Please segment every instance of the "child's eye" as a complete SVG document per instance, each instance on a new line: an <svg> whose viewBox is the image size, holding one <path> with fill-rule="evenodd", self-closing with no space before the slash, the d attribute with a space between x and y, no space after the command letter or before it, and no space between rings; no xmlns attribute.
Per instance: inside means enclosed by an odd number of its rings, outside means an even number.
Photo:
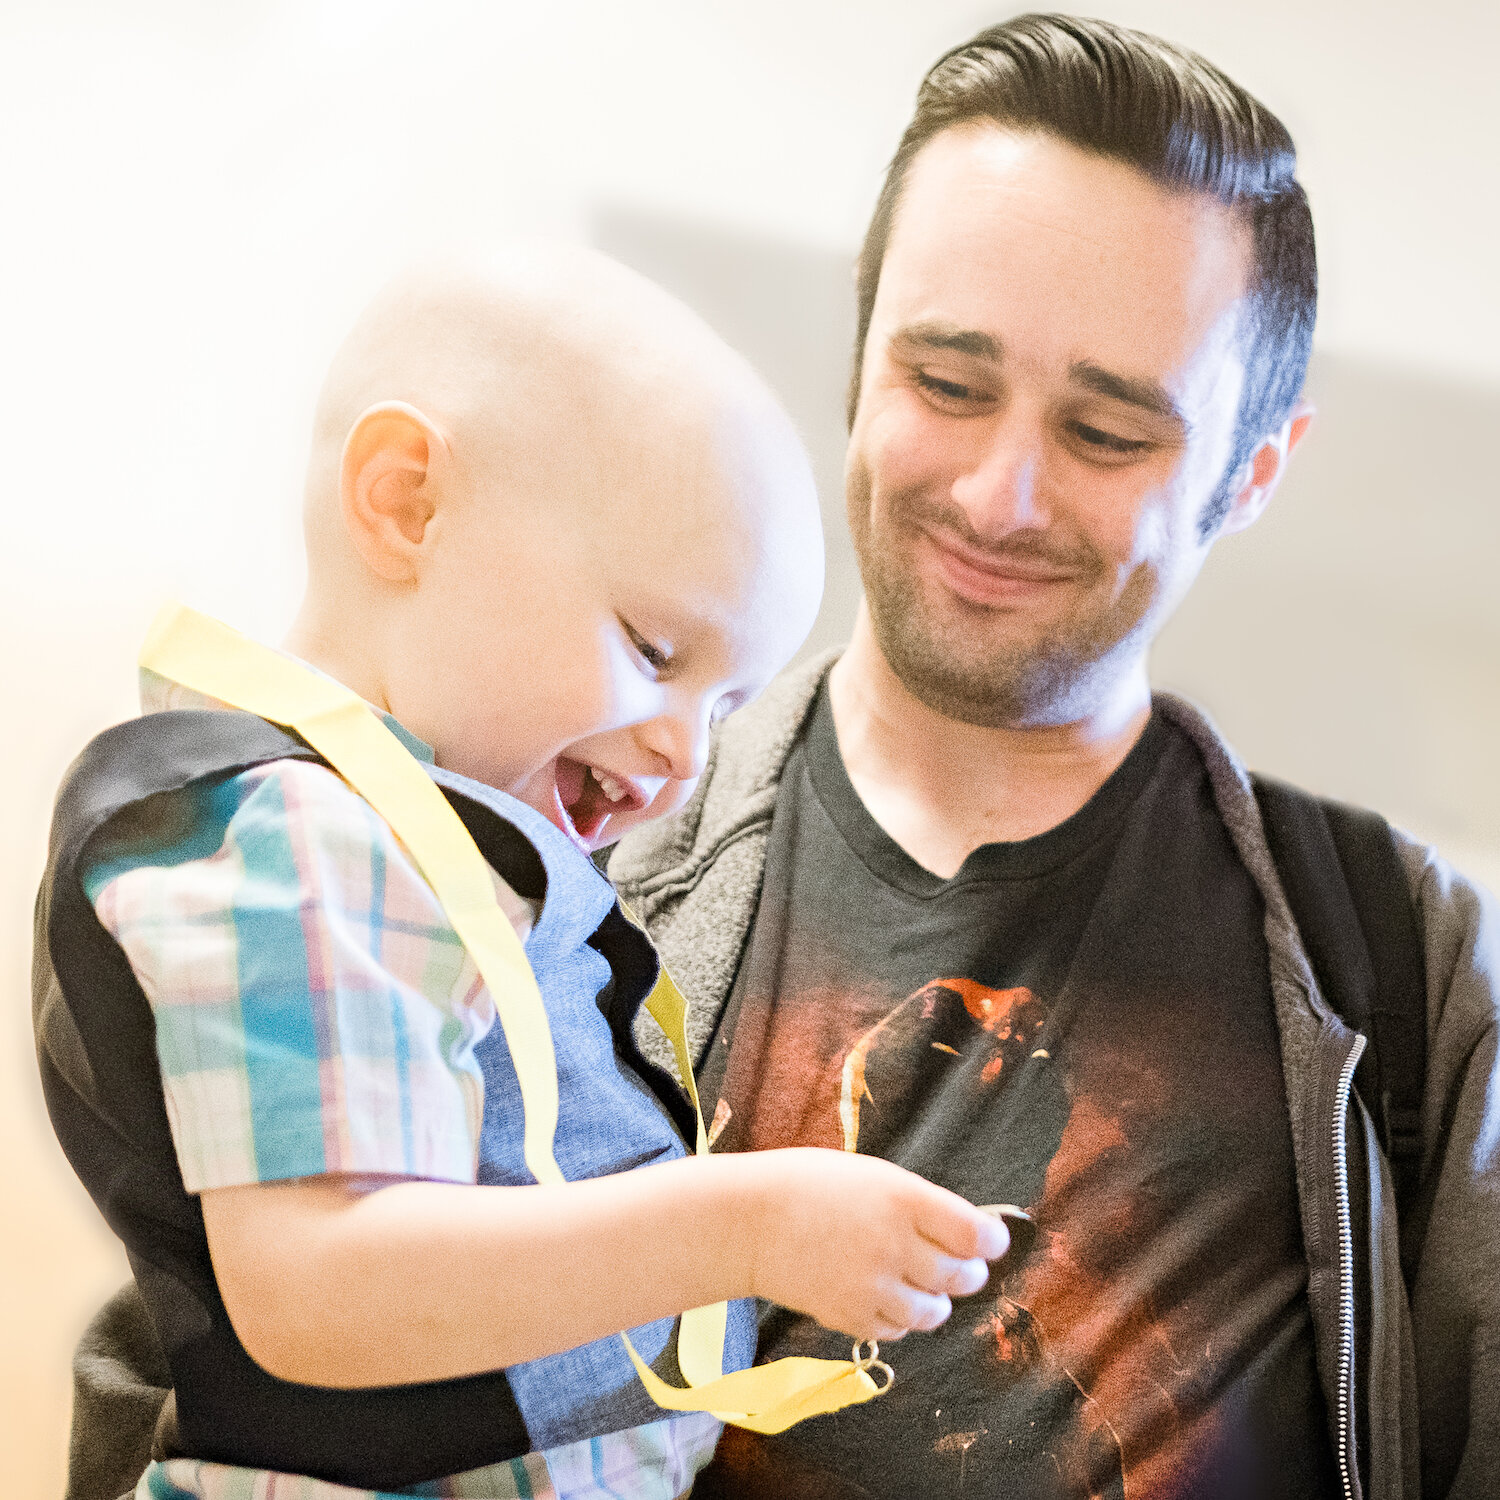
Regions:
<svg viewBox="0 0 1500 1500"><path fill-rule="evenodd" d="M621 621L626 633L637 653L652 671L659 674L665 670L671 662L672 654L670 648L653 643L627 622Z"/></svg>

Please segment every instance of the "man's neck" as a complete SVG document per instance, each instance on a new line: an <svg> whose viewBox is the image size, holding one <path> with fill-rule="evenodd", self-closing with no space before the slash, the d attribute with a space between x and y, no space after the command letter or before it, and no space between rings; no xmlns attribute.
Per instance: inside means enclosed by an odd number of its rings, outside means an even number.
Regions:
<svg viewBox="0 0 1500 1500"><path fill-rule="evenodd" d="M1074 723L1036 728L986 728L952 720L919 700L900 681L879 649L865 608L861 609L850 646L830 675L830 695L841 755L854 788L879 826L917 862L940 877L952 877L972 851L988 843L1017 841L1048 831L1081 809L1126 757L1150 716L1150 693L1142 660L1102 705Z"/></svg>

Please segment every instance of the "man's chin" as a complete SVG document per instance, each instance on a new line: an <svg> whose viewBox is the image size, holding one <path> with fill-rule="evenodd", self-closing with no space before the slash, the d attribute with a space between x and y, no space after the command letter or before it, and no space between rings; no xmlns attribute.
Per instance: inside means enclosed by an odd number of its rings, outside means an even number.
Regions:
<svg viewBox="0 0 1500 1500"><path fill-rule="evenodd" d="M946 590L925 591L917 579L866 579L866 596L877 643L896 676L917 700L948 719L982 728L1021 729L1054 727L1086 718L1136 662L1152 632L1150 577L1143 571L1130 589L1117 599L1095 602L1087 590L1071 599L1071 607L1046 611L977 609L958 602Z"/></svg>
<svg viewBox="0 0 1500 1500"><path fill-rule="evenodd" d="M991 676L978 680L971 676L957 677L951 672L936 672L918 660L891 661L892 668L908 692L929 709L947 719L981 728L1002 729L1033 727L1050 717L1047 711L1057 697L1053 690L1009 675Z"/></svg>
<svg viewBox="0 0 1500 1500"><path fill-rule="evenodd" d="M955 721L987 728L1021 727L1058 689L1060 673L1049 653L1033 642L995 642L982 652L975 652L973 638L961 639L956 632L926 630L911 620L888 621L872 608L872 622L879 647L891 669L909 693L929 709Z"/></svg>

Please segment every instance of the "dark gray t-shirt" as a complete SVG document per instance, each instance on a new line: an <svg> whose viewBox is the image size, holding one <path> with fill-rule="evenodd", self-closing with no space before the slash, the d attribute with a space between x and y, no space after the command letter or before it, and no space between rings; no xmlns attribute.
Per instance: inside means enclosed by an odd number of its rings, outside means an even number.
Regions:
<svg viewBox="0 0 1500 1500"><path fill-rule="evenodd" d="M1222 828L1197 748L1158 716L1100 792L1077 815L1036 839L979 848L948 881L920 868L873 822L841 763L826 687L780 784L758 917L703 1079L721 1150L820 1144L888 1157L978 1203L1015 1203L1034 1213L1038 1232L996 1267L985 1292L957 1301L947 1325L887 1347L897 1383L887 1396L767 1439L730 1428L694 1496L973 1496L1231 1500L1334 1495L1339 1489L1314 1358L1289 1125L1257 890ZM849 1342L782 1308L762 1317L761 1360L792 1354L847 1355ZM857 1238L858 1221L829 1231Z"/></svg>

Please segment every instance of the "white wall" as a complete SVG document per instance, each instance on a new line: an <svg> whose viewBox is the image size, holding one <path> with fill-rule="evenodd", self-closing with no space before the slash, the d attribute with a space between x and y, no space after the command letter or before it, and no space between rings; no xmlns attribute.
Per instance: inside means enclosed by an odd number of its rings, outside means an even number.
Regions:
<svg viewBox="0 0 1500 1500"><path fill-rule="evenodd" d="M40 1120L23 1013L29 910L55 780L89 733L132 710L132 655L154 605L175 593L268 636L285 625L300 586L296 512L305 423L322 363L365 294L400 260L435 240L522 230L601 238L672 279L754 348L805 424L835 514L847 264L921 73L938 52L1004 12L943 0L544 0L287 0L0 0L0 405L5 473L0 550L0 840L10 856L0 874L0 1128L32 1231L0 1257L0 1435L16 1494L57 1493L66 1345L89 1303L120 1270ZM1315 384L1325 414L1264 526L1219 555L1159 655L1160 676L1203 695L1257 762L1389 809L1487 872L1500 871L1500 803L1491 771L1500 721L1500 553L1491 437L1500 395L1500 310L1492 270L1500 223L1490 65L1500 46L1500 10L1484 0L1435 0L1419 20L1387 0L1264 0L1254 8L1177 0L1088 7L1202 48L1280 111L1298 138L1319 228L1325 288ZM853 584L845 555L825 629L835 633Z"/></svg>

